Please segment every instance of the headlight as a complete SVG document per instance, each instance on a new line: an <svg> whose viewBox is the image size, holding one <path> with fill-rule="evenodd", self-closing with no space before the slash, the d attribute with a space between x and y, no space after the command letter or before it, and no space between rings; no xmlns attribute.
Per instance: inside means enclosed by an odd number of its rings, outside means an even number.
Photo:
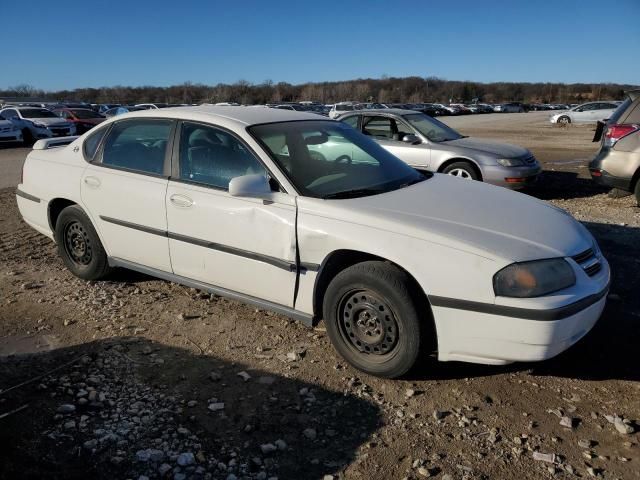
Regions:
<svg viewBox="0 0 640 480"><path fill-rule="evenodd" d="M507 167L523 166L525 165L524 161L520 159L513 158L511 159L498 159L497 162L501 165Z"/></svg>
<svg viewBox="0 0 640 480"><path fill-rule="evenodd" d="M542 260L511 264L495 274L493 281L495 294L499 296L525 298L542 296L575 285L576 279L572 267L562 258Z"/></svg>

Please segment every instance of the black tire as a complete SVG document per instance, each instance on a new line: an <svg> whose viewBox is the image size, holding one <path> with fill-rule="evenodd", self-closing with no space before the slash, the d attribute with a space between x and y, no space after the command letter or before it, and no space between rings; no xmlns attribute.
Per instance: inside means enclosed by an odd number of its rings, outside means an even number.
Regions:
<svg viewBox="0 0 640 480"><path fill-rule="evenodd" d="M463 178L474 180L479 180L478 174L474 166L470 162L462 161L458 161L460 162L455 162L448 165L443 169L442 173L453 175L458 177Z"/></svg>
<svg viewBox="0 0 640 480"><path fill-rule="evenodd" d="M99 238L90 220L83 210L77 204L64 208L58 217L55 227L55 237L59 254L67 268L77 277L87 280L98 280L109 274L111 270L108 264L107 255Z"/></svg>
<svg viewBox="0 0 640 480"><path fill-rule="evenodd" d="M571 121L570 117L564 115L560 117L559 117L557 121L558 124L563 125L567 125L571 123Z"/></svg>
<svg viewBox="0 0 640 480"><path fill-rule="evenodd" d="M23 144L26 146L32 146L35 142L35 140L31 132L28 128L24 128L22 131L23 139Z"/></svg>
<svg viewBox="0 0 640 480"><path fill-rule="evenodd" d="M388 378L396 378L405 374L415 364L424 343L423 338L427 316L420 314L415 302L421 295L408 275L394 265L378 261L367 261L352 266L342 271L331 281L324 296L323 309L326 326L329 337L336 350L346 361L356 368L371 375ZM351 323L351 318L358 318Z"/></svg>
<svg viewBox="0 0 640 480"><path fill-rule="evenodd" d="M634 194L631 192L623 190L616 188L611 189L608 193L609 198L622 198L627 197Z"/></svg>
<svg viewBox="0 0 640 480"><path fill-rule="evenodd" d="M637 204L640 208L640 180L639 178L636 182L635 188L634 191L637 203Z"/></svg>

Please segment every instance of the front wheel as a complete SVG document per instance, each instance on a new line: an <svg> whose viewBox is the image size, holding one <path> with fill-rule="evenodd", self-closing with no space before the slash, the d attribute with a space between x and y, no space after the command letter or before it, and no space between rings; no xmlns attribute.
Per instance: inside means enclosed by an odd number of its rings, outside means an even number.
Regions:
<svg viewBox="0 0 640 480"><path fill-rule="evenodd" d="M355 368L372 375L388 378L395 378L403 375L413 366L421 350L423 326L420 321L426 321L426 317L421 319L414 300L420 297L410 278L405 272L390 264L378 261L367 261L350 267L339 273L331 282L326 291L323 304L323 310L328 334L332 343L340 355Z"/></svg>
<svg viewBox="0 0 640 480"><path fill-rule="evenodd" d="M638 206L640 207L640 179L636 181L635 190L635 195Z"/></svg>
<svg viewBox="0 0 640 480"><path fill-rule="evenodd" d="M558 118L557 123L561 125L567 125L571 123L571 121L570 117L566 116L562 116Z"/></svg>
<svg viewBox="0 0 640 480"><path fill-rule="evenodd" d="M58 217L55 228L55 236L59 255L69 270L78 277L87 280L97 280L106 276L110 271L107 255L99 238L90 220L83 210L78 205L73 205L64 209Z"/></svg>
<svg viewBox="0 0 640 480"><path fill-rule="evenodd" d="M23 138L23 142L24 146L31 146L34 144L35 140L29 128L24 128L22 131Z"/></svg>
<svg viewBox="0 0 640 480"><path fill-rule="evenodd" d="M443 173L462 178L470 180L479 180L478 175L474 167L468 162L456 162L447 166L443 171Z"/></svg>

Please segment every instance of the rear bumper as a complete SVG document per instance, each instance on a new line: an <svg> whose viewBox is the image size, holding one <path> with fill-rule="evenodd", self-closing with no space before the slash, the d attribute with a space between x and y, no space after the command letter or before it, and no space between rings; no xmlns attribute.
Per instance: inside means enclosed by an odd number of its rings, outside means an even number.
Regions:
<svg viewBox="0 0 640 480"><path fill-rule="evenodd" d="M20 185L16 190L16 199L19 210L25 222L30 226L40 233L52 239L54 236L48 221L48 202L23 190Z"/></svg>
<svg viewBox="0 0 640 480"><path fill-rule="evenodd" d="M596 184L626 191L632 191L633 187L632 183L633 175L635 171L634 167L640 168L640 165L636 165L628 152L620 152L607 148L601 148L597 155L589 164L589 169L592 179Z"/></svg>
<svg viewBox="0 0 640 480"><path fill-rule="evenodd" d="M603 170L595 168L594 169L590 168L590 171L592 179L596 184L608 187L615 188L626 191L632 191L632 178L623 178L614 176Z"/></svg>

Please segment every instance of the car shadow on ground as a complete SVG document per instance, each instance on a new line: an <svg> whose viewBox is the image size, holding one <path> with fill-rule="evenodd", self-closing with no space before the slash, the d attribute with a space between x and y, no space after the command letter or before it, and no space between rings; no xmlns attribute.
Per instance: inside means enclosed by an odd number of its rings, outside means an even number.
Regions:
<svg viewBox="0 0 640 480"><path fill-rule="evenodd" d="M0 419L0 478L67 479L156 477L160 461L136 461L136 452L149 448L162 448L160 439L164 438L176 454L187 451L195 453L196 461L191 470L183 467L182 472L195 475L188 478L202 478L205 472L211 472L214 478L225 478L233 472L241 479L243 468L252 479L263 470L269 477L317 479L337 472L354 460L356 452L382 424L380 408L366 399L328 390L315 384L249 368L240 364L135 337L104 340L38 354L0 358L0 415L27 404L25 409ZM107 396L99 405L80 404L80 390L91 390L91 385ZM62 365L62 370L10 391L11 387ZM60 404L75 404L75 413L55 415ZM85 442L100 437L95 448L87 448ZM177 461L166 456L163 461L175 466ZM225 404L213 412L208 407L213 404ZM237 374L244 371L251 377L246 379ZM188 434L180 433L179 428L188 428ZM130 433L121 432L124 423ZM271 444L267 452L261 446ZM200 466L204 472L193 472ZM113 431L118 437L108 437Z"/></svg>
<svg viewBox="0 0 640 480"><path fill-rule="evenodd" d="M640 279L640 228L610 224L584 222L586 226L595 237L611 268L611 285L607 305L599 321L587 335L567 351L547 361L532 363L517 363L504 366L491 366L468 364L458 362L440 363L433 359L419 362L406 380L441 380L500 375L506 373L526 371L534 375L552 376L586 380L617 380L640 381L640 372L637 349L640 342Z"/></svg>
<svg viewBox="0 0 640 480"><path fill-rule="evenodd" d="M542 173L536 183L529 186L521 192L531 195L542 200L567 199L584 198L606 193L611 190L610 188L599 186L590 179L579 177L578 172L557 171L545 170Z"/></svg>

